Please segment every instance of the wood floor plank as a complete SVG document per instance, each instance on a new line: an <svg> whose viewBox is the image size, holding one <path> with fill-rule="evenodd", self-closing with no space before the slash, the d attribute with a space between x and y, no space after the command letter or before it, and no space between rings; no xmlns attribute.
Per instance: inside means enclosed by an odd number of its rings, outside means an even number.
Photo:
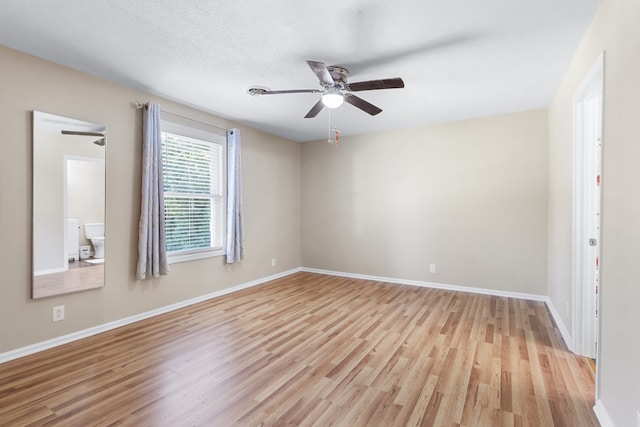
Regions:
<svg viewBox="0 0 640 427"><path fill-rule="evenodd" d="M594 377L586 362L568 351L544 303L539 302L306 273L299 273L0 365L0 425L15 426L313 426L567 426L598 426L593 411Z"/></svg>

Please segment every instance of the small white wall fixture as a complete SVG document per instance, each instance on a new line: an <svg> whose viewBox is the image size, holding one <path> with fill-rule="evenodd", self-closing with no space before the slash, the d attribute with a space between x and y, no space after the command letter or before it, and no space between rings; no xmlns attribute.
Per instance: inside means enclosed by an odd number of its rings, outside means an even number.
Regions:
<svg viewBox="0 0 640 427"><path fill-rule="evenodd" d="M574 347L572 352L587 357L596 358L598 352L599 330L600 259L601 217L600 213L602 136L603 106L604 52L598 58L578 89L574 98L573 179L573 218L572 267L573 314L572 331Z"/></svg>

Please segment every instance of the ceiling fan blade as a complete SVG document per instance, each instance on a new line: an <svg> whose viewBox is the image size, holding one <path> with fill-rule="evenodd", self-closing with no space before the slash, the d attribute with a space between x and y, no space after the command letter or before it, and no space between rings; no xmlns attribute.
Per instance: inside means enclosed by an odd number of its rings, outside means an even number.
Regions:
<svg viewBox="0 0 640 427"><path fill-rule="evenodd" d="M325 106L324 105L321 98L311 109L304 118L312 118L316 117L323 108Z"/></svg>
<svg viewBox="0 0 640 427"><path fill-rule="evenodd" d="M364 111L373 116L378 114L383 110L361 98L351 94L346 94L344 100L346 102Z"/></svg>
<svg viewBox="0 0 640 427"><path fill-rule="evenodd" d="M321 62L315 61L307 61L307 63L311 69L318 78L322 85L327 86L334 86L335 82L331 76L325 64Z"/></svg>
<svg viewBox="0 0 640 427"><path fill-rule="evenodd" d="M322 90L314 89L304 89L282 90L270 90L262 88L251 88L248 90L248 94L256 96L261 95L285 94L308 93L320 93Z"/></svg>
<svg viewBox="0 0 640 427"><path fill-rule="evenodd" d="M350 91L363 91L370 90L389 89L404 88L404 81L400 78L392 78L388 79L374 80L360 82L350 83L345 86Z"/></svg>

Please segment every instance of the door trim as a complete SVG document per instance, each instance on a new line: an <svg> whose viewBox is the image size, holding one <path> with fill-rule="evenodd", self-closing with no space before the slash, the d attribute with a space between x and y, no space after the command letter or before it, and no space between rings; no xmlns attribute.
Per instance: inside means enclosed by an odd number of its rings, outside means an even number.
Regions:
<svg viewBox="0 0 640 427"><path fill-rule="evenodd" d="M591 153L585 133L585 127L587 112L586 103L600 91L600 126L602 130L604 66L604 51L596 61L578 89L574 98L573 180L572 263L573 317L572 319L573 352L580 355L593 358L597 357L594 343L599 342L598 335L598 328L594 319L594 309L596 305L596 298L588 284L585 285L585 269L590 267L589 255L586 244L590 238L589 221L585 214L585 208L590 203L587 194L588 177L587 162Z"/></svg>

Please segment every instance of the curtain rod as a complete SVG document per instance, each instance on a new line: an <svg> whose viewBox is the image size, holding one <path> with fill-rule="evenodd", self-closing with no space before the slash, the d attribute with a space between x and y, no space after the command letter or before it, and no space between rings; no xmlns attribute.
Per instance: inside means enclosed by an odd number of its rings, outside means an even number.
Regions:
<svg viewBox="0 0 640 427"><path fill-rule="evenodd" d="M226 132L230 130L230 128L225 128L193 119L188 117L183 116L161 109L161 112L165 114L172 115L172 116L198 123L218 129ZM149 103L141 103L136 101L132 101L132 103L136 109L141 109L146 107Z"/></svg>

